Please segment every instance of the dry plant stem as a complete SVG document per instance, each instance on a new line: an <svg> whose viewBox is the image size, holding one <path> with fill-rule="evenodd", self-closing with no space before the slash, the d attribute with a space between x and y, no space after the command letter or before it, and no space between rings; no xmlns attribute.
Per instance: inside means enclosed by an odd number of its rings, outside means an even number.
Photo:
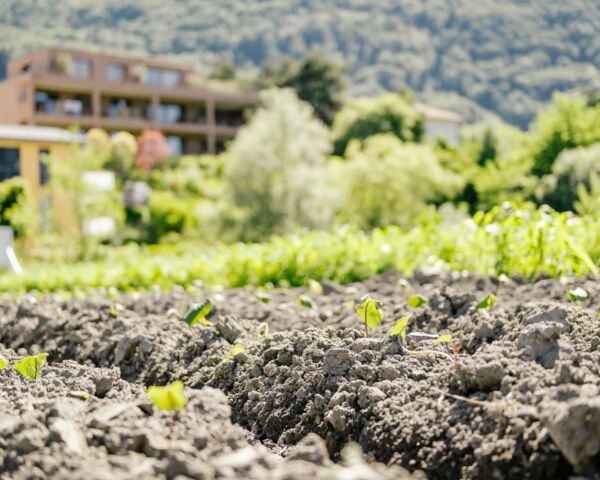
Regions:
<svg viewBox="0 0 600 480"><path fill-rule="evenodd" d="M480 406L487 407L492 406L493 402L477 400L471 399L467 397L462 396L443 391L435 387L429 387L433 390L437 392L442 395L461 401L475 405Z"/></svg>

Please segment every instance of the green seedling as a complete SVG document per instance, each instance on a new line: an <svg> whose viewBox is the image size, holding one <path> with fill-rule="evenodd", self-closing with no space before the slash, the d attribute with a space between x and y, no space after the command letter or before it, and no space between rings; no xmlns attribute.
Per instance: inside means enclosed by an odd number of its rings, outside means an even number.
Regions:
<svg viewBox="0 0 600 480"><path fill-rule="evenodd" d="M186 400L183 392L184 386L181 381L176 381L165 387L159 386L152 386L147 388L147 394L149 398L156 407L161 410L176 410L183 411L186 404Z"/></svg>
<svg viewBox="0 0 600 480"><path fill-rule="evenodd" d="M302 295L298 297L298 302L302 307L306 308L311 309L315 307L315 304L313 300L309 297L305 295Z"/></svg>
<svg viewBox="0 0 600 480"><path fill-rule="evenodd" d="M211 301L207 299L199 306L191 309L186 315L185 320L189 327L193 327L195 325L199 323L205 326L209 326L212 324L206 318L212 310L212 305Z"/></svg>
<svg viewBox="0 0 600 480"><path fill-rule="evenodd" d="M313 279L309 279L308 282L308 287L310 292L320 294L323 292L323 288L320 282L317 281Z"/></svg>
<svg viewBox="0 0 600 480"><path fill-rule="evenodd" d="M367 294L360 299L360 303L356 306L356 310L364 324L365 330L365 337L368 337L368 329L375 331L377 327L383 319L383 314L380 308L381 302L373 299Z"/></svg>
<svg viewBox="0 0 600 480"><path fill-rule="evenodd" d="M239 354L245 351L245 347L241 344L239 343L235 343L237 344L234 344L230 352L230 356L232 357L236 357Z"/></svg>
<svg viewBox="0 0 600 480"><path fill-rule="evenodd" d="M34 381L40 379L42 376L41 372L45 364L48 353L42 353L36 356L31 356L27 357L20 361L15 364L15 368L19 373L30 381Z"/></svg>
<svg viewBox="0 0 600 480"><path fill-rule="evenodd" d="M448 334L444 334L446 335L441 335L432 341L435 343L448 343L452 342L452 335Z"/></svg>
<svg viewBox="0 0 600 480"><path fill-rule="evenodd" d="M88 392L82 391L73 391L68 393L69 396L74 398L78 398L82 400L87 401L91 398L91 396Z"/></svg>
<svg viewBox="0 0 600 480"><path fill-rule="evenodd" d="M259 325L256 330L256 335L258 339L262 341L263 340L267 338L269 331L269 327L268 323L264 322L260 324Z"/></svg>
<svg viewBox="0 0 600 480"><path fill-rule="evenodd" d="M490 293L480 302L476 305L477 310L478 309L486 309L490 311L492 310L492 308L496 302L497 299L495 295Z"/></svg>
<svg viewBox="0 0 600 480"><path fill-rule="evenodd" d="M271 299L269 295L267 293L263 292L257 292L255 295L256 299L265 304L266 304L270 303Z"/></svg>
<svg viewBox="0 0 600 480"><path fill-rule="evenodd" d="M398 320L397 321L395 325L392 329L388 335L392 337L398 335L403 339L401 340L405 340L406 336L406 328L408 324L409 320L409 317L403 317Z"/></svg>
<svg viewBox="0 0 600 480"><path fill-rule="evenodd" d="M8 366L8 362L0 353L0 369L2 369Z"/></svg>
<svg viewBox="0 0 600 480"><path fill-rule="evenodd" d="M589 297L589 295L587 291L580 287L577 287L577 288L567 291L567 298L572 302L573 302L580 301L578 302L586 301Z"/></svg>
<svg viewBox="0 0 600 480"><path fill-rule="evenodd" d="M408 297L407 302L408 305L413 308L418 308L427 303L428 299L424 297L416 294L415 294Z"/></svg>

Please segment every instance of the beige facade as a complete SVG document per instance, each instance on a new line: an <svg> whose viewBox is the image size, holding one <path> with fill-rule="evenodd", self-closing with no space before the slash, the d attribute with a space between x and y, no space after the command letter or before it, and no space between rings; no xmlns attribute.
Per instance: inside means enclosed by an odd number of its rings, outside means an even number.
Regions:
<svg viewBox="0 0 600 480"><path fill-rule="evenodd" d="M13 124L63 127L76 126L83 129L97 127L112 131L124 130L136 134L150 127L163 132L177 153L217 152L223 149L225 141L232 139L245 118L244 113L246 109L255 107L260 102L257 94L221 93L193 86L190 82L191 70L178 65L152 60L83 52L74 50L49 48L37 51L10 61L7 70L7 79L0 83L0 124Z"/></svg>

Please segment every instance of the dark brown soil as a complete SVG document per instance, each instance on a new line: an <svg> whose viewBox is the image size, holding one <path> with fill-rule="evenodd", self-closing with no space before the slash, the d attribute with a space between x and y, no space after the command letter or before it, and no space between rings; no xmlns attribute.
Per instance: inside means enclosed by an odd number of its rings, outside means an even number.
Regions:
<svg viewBox="0 0 600 480"><path fill-rule="evenodd" d="M600 478L600 321L596 312L600 299L600 284L583 278L567 286L548 279L527 286L508 281L500 286L489 279L457 275L438 277L419 274L409 284L392 274L344 287L325 282L322 294L301 290L273 290L261 301L254 290L210 291L198 296L179 291L121 296L111 299L96 293L82 300L27 296L0 303L0 353L12 362L26 355L47 351L49 364L41 380L30 383L9 367L0 371L0 478L199 478L364 479L424 477L435 479L478 478ZM144 393L144 385L163 385L179 378L186 384L187 407L184 413L155 411ZM366 339L351 303L367 292L384 303L385 318L377 333ZM453 334L453 347L426 340L411 340L412 351L401 347L397 339L383 337L398 317L411 314L409 331ZM208 297L216 305L208 326L188 327L182 319L190 305ZM566 290L581 286L591 294L588 302L568 303ZM415 293L428 297L428 304L415 311L406 305L406 296ZM492 291L499 299L491 312L476 308L477 303ZM299 305L298 295L309 295L314 304L311 309ZM229 353L234 343L244 344L245 350L233 357ZM257 334L263 321L270 325L267 339ZM87 401L78 392L92 395Z"/></svg>

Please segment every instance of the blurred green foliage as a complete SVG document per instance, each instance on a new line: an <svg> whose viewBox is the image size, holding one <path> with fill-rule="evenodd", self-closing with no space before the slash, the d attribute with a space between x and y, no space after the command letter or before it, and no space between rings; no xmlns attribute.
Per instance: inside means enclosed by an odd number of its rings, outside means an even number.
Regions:
<svg viewBox="0 0 600 480"><path fill-rule="evenodd" d="M344 155L349 142L354 139L361 140L373 135L381 133L390 133L407 142L419 142L423 139L425 132L425 125L423 116L417 112L413 104L402 95L389 93L372 98L357 99L348 101L336 116L333 125L334 144L333 153L337 155Z"/></svg>
<svg viewBox="0 0 600 480"><path fill-rule="evenodd" d="M428 203L439 203L451 197L463 184L460 176L444 169L440 164L434 149L430 146L405 143L392 134L380 134L369 137L362 143L355 140L348 146L345 162L337 162L333 182L341 192L341 200L339 208L339 219L343 222L365 229L394 224L406 227L413 225L415 220L426 208Z"/></svg>
<svg viewBox="0 0 600 480"><path fill-rule="evenodd" d="M242 127L230 147L226 162L224 179L234 207L238 209L242 223L241 238L245 240L256 240L274 233L281 233L297 227L324 227L330 219L328 203L325 199L329 190L325 176L327 155L330 150L329 132L321 121L314 117L312 106L299 100L292 89L270 89L262 93L263 108L258 110L247 125Z"/></svg>
<svg viewBox="0 0 600 480"><path fill-rule="evenodd" d="M317 231L277 236L262 244L221 244L210 247L188 244L152 247L134 250L114 251L111 257L104 261L32 266L22 276L0 275L0 291L38 290L43 291L70 290L79 291L94 287L115 288L122 290L150 289L155 286L166 289L178 284L193 291L198 280L208 284L236 287L251 285L299 286L308 284L310 280L330 279L343 283L356 281L394 269L409 276L417 267L431 267L441 272L449 270L470 271L495 276L504 275L529 280L545 276L582 275L597 273L600 262L600 220L594 217L578 217L570 213L557 213L548 208L516 207L505 205L460 221L448 221L433 211L423 213L416 227L406 231L394 225L366 233L349 228L340 228L329 232Z"/></svg>
<svg viewBox="0 0 600 480"><path fill-rule="evenodd" d="M26 180L16 177L0 182L0 225L8 226L12 227L15 238L29 238L38 233L39 221L38 207Z"/></svg>

